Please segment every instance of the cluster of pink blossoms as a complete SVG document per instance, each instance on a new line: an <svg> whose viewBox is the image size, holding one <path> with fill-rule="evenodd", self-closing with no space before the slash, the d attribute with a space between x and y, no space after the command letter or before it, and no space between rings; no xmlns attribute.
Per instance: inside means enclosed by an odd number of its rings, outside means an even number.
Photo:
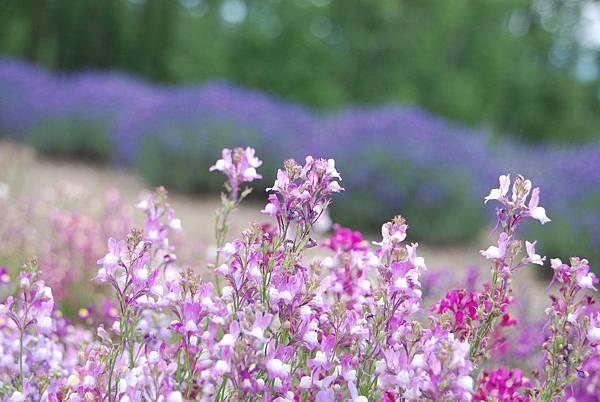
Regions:
<svg viewBox="0 0 600 402"><path fill-rule="evenodd" d="M309 257L305 251L317 245L311 229L331 202L331 196L344 190L333 160L307 158L303 165L289 159L278 173L263 212L275 218L275 226L253 224L234 241L224 241L228 216L247 192L239 193L241 184L259 177L255 169L261 165L251 148L223 151L223 158L213 168L227 174L228 185L217 224L218 255L212 270L223 286L202 279L196 270L180 267L170 236L182 228L162 188L138 204L147 217L143 228L133 228L124 240L110 239L95 280L110 286L114 297L115 319L92 332L67 324L54 307L51 291L37 276L35 264L22 272L16 298L10 296L0 306L0 382L0 398L11 401L160 401L164 402L246 400L283 401L385 401L558 400L594 375L592 364L598 356L600 337L600 318L590 306L593 300L584 292L594 290L597 280L585 259L572 258L569 265L552 259L558 293L551 298L544 344L545 371L531 371L531 379L515 368L491 368L490 356L502 333L515 322L508 316L512 300L511 276L514 271L529 264L543 264L545 259L535 253L535 244L517 239L519 221L529 216L547 223L546 213L539 205L539 189L533 189L528 206L524 203L531 190L531 183L519 176L513 185L513 197L508 199L509 176L501 176L500 187L485 198L502 202L498 214L500 232L498 245L481 252L491 263L491 280L480 289L454 289L430 309L423 306L422 274L427 268L416 243L406 242L408 226L404 218L398 215L381 227L381 240L368 245L359 233L340 227L322 245L328 254L322 258Z"/></svg>
<svg viewBox="0 0 600 402"><path fill-rule="evenodd" d="M34 199L19 197L0 199L0 208L4 212L0 217L0 259L10 261L18 261L18 265L33 255L38 259L41 277L53 290L58 304L75 304L83 299L87 302L97 302L91 296L96 295L98 290L89 280L89 276L94 272L96 260L106 247L106 238L110 236L120 236L126 234L132 221L129 210L116 190L108 190L104 197L99 197L102 203L92 214L71 209L74 205L89 204L94 201L77 187L65 185L59 185L38 198Z"/></svg>

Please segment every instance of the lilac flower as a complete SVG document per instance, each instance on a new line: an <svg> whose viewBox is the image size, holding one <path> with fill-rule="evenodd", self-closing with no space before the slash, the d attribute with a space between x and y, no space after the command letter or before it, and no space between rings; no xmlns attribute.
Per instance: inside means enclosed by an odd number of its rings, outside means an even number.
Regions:
<svg viewBox="0 0 600 402"><path fill-rule="evenodd" d="M539 265L543 265L544 261L545 261L546 257L542 257L538 254L536 254L535 249L535 248L537 241L535 241L531 243L527 241L526 242L526 247L528 258L528 262Z"/></svg>
<svg viewBox="0 0 600 402"><path fill-rule="evenodd" d="M539 202L539 189L537 187L533 189L530 201L528 207L529 211L529 215L534 219L538 220L542 225L551 221L547 216L544 208L538 206Z"/></svg>
<svg viewBox="0 0 600 402"><path fill-rule="evenodd" d="M501 179L500 187L488 197L504 204L497 214L501 231L497 244L481 252L490 260L491 280L480 289L472 282L469 291L455 288L429 309L422 304L425 260L418 255L418 244L406 242L409 234L405 218L397 216L382 226L381 240L368 245L359 233L336 225L333 237L324 242L325 257L314 257L306 251L318 244L311 237L317 221L339 189L339 175L332 160L307 158L304 166L288 159L275 181L266 211L275 218L276 225L252 225L235 240L226 239L227 213L222 213L215 235L218 256L212 269L224 283L223 287L204 281L195 269L178 267L171 235L182 228L162 188L138 204L147 217L142 229L133 229L123 241L109 240L96 279L112 291L115 302L106 306L108 322L96 326L94 334L82 328L99 308L83 308L85 323L70 323L56 311L52 293L31 266L19 275L18 296L9 296L0 303L1 398L11 400L162 400L166 401L201 400L346 401L446 400L461 401L496 399L527 401L526 393L545 401L556 400L561 394L584 395L578 386L595 383L594 362L600 340L600 315L592 308L593 298L585 294L598 283L587 260L573 257L567 265L556 259L550 260L558 292L551 295L543 337L544 369L529 383L521 371L491 367L506 341L501 329L515 324L508 311L513 301L512 272L532 263L541 265L546 260L534 251L538 243L519 240L519 222L538 206L527 207L527 197L536 195L529 181L518 175L510 196L508 175ZM223 196L223 211L232 211L244 197ZM252 164L257 164L254 154L244 154Z"/></svg>
<svg viewBox="0 0 600 402"><path fill-rule="evenodd" d="M592 316L591 317L589 328L587 334L587 339L592 342L596 343L600 343L600 314L596 314Z"/></svg>
<svg viewBox="0 0 600 402"><path fill-rule="evenodd" d="M499 235L498 246L490 246L485 250L481 250L480 253L488 259L503 259L506 253L507 248L509 239L509 235L503 232Z"/></svg>
<svg viewBox="0 0 600 402"><path fill-rule="evenodd" d="M501 202L506 202L506 196L509 190L510 184L510 175L501 175L499 178L500 185L499 188L492 189L489 194L489 195L484 198L486 203L491 200L497 200Z"/></svg>
<svg viewBox="0 0 600 402"><path fill-rule="evenodd" d="M6 267L1 266L3 267L0 267L0 284L2 285L6 285L10 283L11 281L11 279L6 268Z"/></svg>
<svg viewBox="0 0 600 402"><path fill-rule="evenodd" d="M225 148L222 152L222 159L219 159L214 165L210 167L209 171L221 171L227 176L228 180L227 185L233 199L237 199L239 188L242 183L249 182L263 178L257 173L256 168L260 167L262 163L255 155L255 149L248 147L245 150L241 148L229 149Z"/></svg>

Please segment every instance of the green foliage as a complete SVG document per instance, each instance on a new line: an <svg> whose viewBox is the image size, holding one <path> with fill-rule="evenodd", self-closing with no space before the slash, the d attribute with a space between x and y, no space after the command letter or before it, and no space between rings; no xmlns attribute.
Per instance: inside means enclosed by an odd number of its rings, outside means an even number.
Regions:
<svg viewBox="0 0 600 402"><path fill-rule="evenodd" d="M135 165L147 182L153 185L163 185L171 190L197 193L218 191L222 189L223 178L219 175L209 172L208 168L215 160L215 150L238 145L235 140L239 138L235 132L242 129L227 122L209 121L198 125L171 127L161 132L149 133L141 148ZM250 132L247 133L248 143L253 143L259 139Z"/></svg>
<svg viewBox="0 0 600 402"><path fill-rule="evenodd" d="M436 243L447 243L471 240L477 236L486 221L481 206L480 199L472 190L473 186L469 177L466 173L457 171L443 172L431 170L416 173L422 179L414 190L414 195L409 198L406 214L407 219L411 224L412 232L417 239L426 239ZM435 196L426 194L436 192Z"/></svg>
<svg viewBox="0 0 600 402"><path fill-rule="evenodd" d="M99 118L87 118L79 116L45 118L35 126L31 134L31 143L38 152L44 155L71 158L80 158L95 161L109 161L114 153L114 145L109 135L106 121Z"/></svg>
<svg viewBox="0 0 600 402"><path fill-rule="evenodd" d="M411 236L415 239L440 244L471 240L478 235L485 222L478 195L474 194L472 181L468 173L455 169L451 170L432 167L417 166L409 161L392 155L380 149L365 149L362 155L355 159L368 161L373 170L368 173L369 181L361 184L360 188L349 190L353 197L338 197L332 207L332 216L335 221L358 229L377 230L379 226L374 222L382 222L397 214L405 216L410 225Z"/></svg>
<svg viewBox="0 0 600 402"><path fill-rule="evenodd" d="M490 127L498 133L512 133L532 143L548 139L558 142L586 141L599 135L600 122L598 91L600 82L598 76L583 82L575 73L583 56L597 60L597 52L585 47L579 37L582 8L587 2L516 0L496 1L440 0L239 0L247 12L242 21L235 23L225 21L222 10L228 0L103 0L5 0L0 12L0 53L24 57L63 70L87 68L113 68L124 69L158 81L188 81L199 82L218 77L246 86L262 89L319 108L336 108L345 104L416 103L437 114L475 125Z"/></svg>
<svg viewBox="0 0 600 402"><path fill-rule="evenodd" d="M587 196L570 207L568 211L552 211L551 216L552 222L543 226L535 224L529 225L526 230L528 237L538 239L539 250L544 255L560 258L565 262L572 256L583 256L589 260L596 273L600 273L600 212L598 208L600 204L600 190Z"/></svg>

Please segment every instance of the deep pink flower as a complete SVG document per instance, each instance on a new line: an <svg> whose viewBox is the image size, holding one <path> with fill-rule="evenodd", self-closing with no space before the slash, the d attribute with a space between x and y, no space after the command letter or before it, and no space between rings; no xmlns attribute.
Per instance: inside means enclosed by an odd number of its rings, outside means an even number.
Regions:
<svg viewBox="0 0 600 402"><path fill-rule="evenodd" d="M364 251L368 249L368 245L366 241L364 241L360 232L345 228L337 224L333 225L334 233L330 238L323 241L321 246L332 249L333 251L340 250L347 252L355 250L360 251Z"/></svg>
<svg viewBox="0 0 600 402"><path fill-rule="evenodd" d="M479 384L479 387L474 395L474 400L483 401L488 401L490 397L500 402L529 402L529 397L523 395L522 392L531 387L530 383L523 375L520 369L509 370L500 368L492 371L484 370L482 373L482 378Z"/></svg>

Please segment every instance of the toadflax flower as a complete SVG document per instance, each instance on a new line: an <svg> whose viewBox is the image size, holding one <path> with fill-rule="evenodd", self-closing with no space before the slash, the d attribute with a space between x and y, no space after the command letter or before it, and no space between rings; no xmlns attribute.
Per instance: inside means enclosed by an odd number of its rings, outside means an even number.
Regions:
<svg viewBox="0 0 600 402"><path fill-rule="evenodd" d="M490 246L485 250L481 250L480 253L488 259L503 259L506 253L507 248L509 239L509 235L504 232L500 234L498 242L498 246Z"/></svg>
<svg viewBox="0 0 600 402"><path fill-rule="evenodd" d="M222 152L222 158L217 161L214 165L209 168L209 171L219 171L223 173L227 176L227 183L228 189L232 195L233 199L237 199L239 189L241 184L245 182L251 182L263 177L255 170L262 165L262 161L256 157L254 149L249 147L244 149L239 147L232 149L225 148Z"/></svg>
<svg viewBox="0 0 600 402"><path fill-rule="evenodd" d="M508 314L514 299L510 273L521 267L546 261L536 251L537 242L519 240L518 225L524 217L547 221L544 209L539 209L539 190L521 176L516 177L510 194L510 176L500 176L500 185L485 198L502 203L497 213L501 232L497 243L480 252L490 260L491 279L479 289L473 279L466 287L450 290L430 309L424 305L431 287L422 285L426 262L418 253L418 244L408 242L408 222L399 215L381 226L381 241L367 243L359 232L338 225L316 256L306 251L318 244L312 237L334 194L342 191L341 178L333 160L307 157L302 165L289 159L278 172L263 210L276 224L253 224L233 239L228 238L229 216L249 191L239 192L241 183L256 180L261 162L251 148L226 150L211 170L227 174L227 189L215 227L215 253L209 266L225 286L202 279L203 268L179 267L171 234L183 228L161 187L138 204L147 218L142 228L134 228L121 240L110 239L99 263L97 280L112 291L112 301L79 309L79 319L72 322L61 316L54 303L53 293L32 265L21 271L16 284L1 289L17 291L0 301L0 400L130 401L145 400L172 402L215 400L322 401L469 401L474 400L526 401L529 395L544 401L557 400L562 394L595 397L597 380L593 365L600 343L600 317L589 294L599 282L586 259L572 257L567 265L556 259L550 260L559 293L551 295L544 331L539 331L545 365L527 380L523 371L493 367L502 357L498 352L507 342L501 330L516 323ZM0 283L10 282L6 269L0 268ZM95 320L98 311L105 312L98 326Z"/></svg>

